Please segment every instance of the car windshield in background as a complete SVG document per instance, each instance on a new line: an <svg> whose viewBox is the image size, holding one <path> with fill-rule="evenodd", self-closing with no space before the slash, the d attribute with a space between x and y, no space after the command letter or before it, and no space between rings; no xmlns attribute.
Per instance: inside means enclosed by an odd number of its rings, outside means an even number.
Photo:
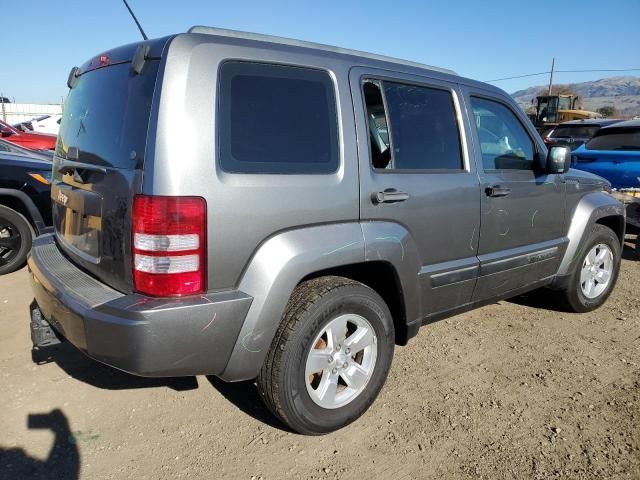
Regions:
<svg viewBox="0 0 640 480"><path fill-rule="evenodd" d="M9 143L11 142L0 141L0 152L16 153L25 155L29 152L25 149L16 145Z"/></svg>
<svg viewBox="0 0 640 480"><path fill-rule="evenodd" d="M594 136L600 127L597 125L560 125L554 129L550 138L571 137L577 137L590 138Z"/></svg>
<svg viewBox="0 0 640 480"><path fill-rule="evenodd" d="M598 131L600 132L585 145L588 150L640 150L640 128L609 128Z"/></svg>
<svg viewBox="0 0 640 480"><path fill-rule="evenodd" d="M65 158L69 147L78 147L78 161L124 169L135 168L137 161L144 157L151 106L159 62L149 61L142 74L135 74L129 62L96 69L82 74L66 100L56 148L56 155Z"/></svg>

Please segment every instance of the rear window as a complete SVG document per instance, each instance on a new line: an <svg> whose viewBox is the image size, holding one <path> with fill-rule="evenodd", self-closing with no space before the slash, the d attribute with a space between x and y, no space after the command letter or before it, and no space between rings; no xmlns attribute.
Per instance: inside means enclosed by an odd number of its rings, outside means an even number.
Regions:
<svg viewBox="0 0 640 480"><path fill-rule="evenodd" d="M640 128L607 128L599 131L597 135L586 144L586 148L590 150L640 150Z"/></svg>
<svg viewBox="0 0 640 480"><path fill-rule="evenodd" d="M65 103L55 154L65 158L69 147L77 147L79 151L78 161L105 166L124 169L132 169L144 156L152 99L158 70L159 60L148 61L142 74L135 74L129 62L96 69L82 74L69 94Z"/></svg>
<svg viewBox="0 0 640 480"><path fill-rule="evenodd" d="M393 169L414 169L463 170L459 133L453 99L450 91L384 81L384 88L393 144Z"/></svg>
<svg viewBox="0 0 640 480"><path fill-rule="evenodd" d="M225 62L221 69L219 112L218 118L219 146L219 162L223 170L236 173L315 174L330 173L338 170L339 156L336 105L333 82L327 72L313 69L246 62Z"/></svg>
<svg viewBox="0 0 640 480"><path fill-rule="evenodd" d="M600 127L597 125L560 125L555 128L550 136L551 138L568 137L575 137L590 138L594 136Z"/></svg>

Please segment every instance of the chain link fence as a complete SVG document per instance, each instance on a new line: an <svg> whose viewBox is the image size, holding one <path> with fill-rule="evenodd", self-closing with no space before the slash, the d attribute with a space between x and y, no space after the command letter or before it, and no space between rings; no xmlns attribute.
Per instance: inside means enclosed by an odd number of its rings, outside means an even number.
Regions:
<svg viewBox="0 0 640 480"><path fill-rule="evenodd" d="M14 103L6 103L0 102L0 119L11 125L30 120L36 117L45 115L62 114L62 104L36 104Z"/></svg>

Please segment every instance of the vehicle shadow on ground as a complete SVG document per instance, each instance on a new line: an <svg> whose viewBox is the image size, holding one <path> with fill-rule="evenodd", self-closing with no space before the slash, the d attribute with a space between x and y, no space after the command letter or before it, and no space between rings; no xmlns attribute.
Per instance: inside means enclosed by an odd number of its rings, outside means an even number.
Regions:
<svg viewBox="0 0 640 480"><path fill-rule="evenodd" d="M524 306L566 313L574 312L566 306L559 292L544 288L541 288L516 297L511 298L506 301ZM638 258L634 249L628 242L624 246L622 254L622 258L626 260L637 261Z"/></svg>
<svg viewBox="0 0 640 480"><path fill-rule="evenodd" d="M257 420L274 428L291 433L292 431L286 427L283 423L268 410L261 399L254 381L232 382L225 382L214 376L206 376L213 387L227 399L243 412Z"/></svg>
<svg viewBox="0 0 640 480"><path fill-rule="evenodd" d="M32 349L32 359L34 363L41 365L53 362L73 378L101 389L114 390L161 387L167 387L177 391L184 391L198 388L197 377L151 378L139 377L115 369L102 364L87 357L68 342L63 343L39 349Z"/></svg>
<svg viewBox="0 0 640 480"><path fill-rule="evenodd" d="M43 460L32 457L19 447L11 448L0 447L0 479L60 479L71 480L79 478L80 466L80 452L70 429L68 420L62 411L57 408L48 413L40 414L29 414L27 421L28 429L38 429L51 430L54 434L54 442L47 458Z"/></svg>
<svg viewBox="0 0 640 480"><path fill-rule="evenodd" d="M540 309L558 312L567 313L573 312L566 305L558 292L545 288L541 288L513 298L507 299L508 302L523 306Z"/></svg>
<svg viewBox="0 0 640 480"><path fill-rule="evenodd" d="M626 241L623 248L622 255L623 259L632 261L636 260L640 260L640 252L635 251L635 245L636 239L631 240L627 237Z"/></svg>

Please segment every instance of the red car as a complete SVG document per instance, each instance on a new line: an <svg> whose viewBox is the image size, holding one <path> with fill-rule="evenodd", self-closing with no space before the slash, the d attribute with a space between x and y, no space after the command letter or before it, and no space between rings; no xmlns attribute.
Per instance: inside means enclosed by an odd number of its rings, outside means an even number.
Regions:
<svg viewBox="0 0 640 480"><path fill-rule="evenodd" d="M54 135L38 133L31 133L21 132L8 124L0 120L0 132L3 139L21 146L35 150L54 150L57 137Z"/></svg>

